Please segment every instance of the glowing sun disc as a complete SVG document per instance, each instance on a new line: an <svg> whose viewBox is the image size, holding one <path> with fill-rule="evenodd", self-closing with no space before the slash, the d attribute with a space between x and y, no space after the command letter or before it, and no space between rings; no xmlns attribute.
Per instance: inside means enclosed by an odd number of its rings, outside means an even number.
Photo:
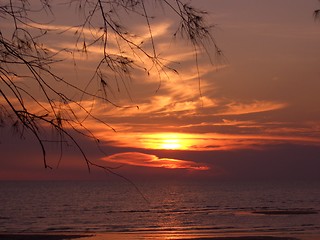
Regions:
<svg viewBox="0 0 320 240"><path fill-rule="evenodd" d="M182 150L189 149L192 144L193 146L193 141L190 136L189 134L177 133L155 133L151 134L148 134L144 135L143 139L143 143L144 147L152 149L173 150Z"/></svg>
<svg viewBox="0 0 320 240"><path fill-rule="evenodd" d="M161 144L161 148L171 150L177 149L181 148L181 145L177 139L167 139L162 141L164 142Z"/></svg>
<svg viewBox="0 0 320 240"><path fill-rule="evenodd" d="M169 138L165 139L162 139L162 143L160 145L161 148L164 149L172 150L179 149L182 147L180 141L180 139L176 138L170 138L170 135Z"/></svg>

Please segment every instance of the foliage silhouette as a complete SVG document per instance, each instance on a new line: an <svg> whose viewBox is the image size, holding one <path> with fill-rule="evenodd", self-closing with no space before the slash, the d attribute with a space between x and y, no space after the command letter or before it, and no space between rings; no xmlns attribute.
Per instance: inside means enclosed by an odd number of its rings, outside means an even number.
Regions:
<svg viewBox="0 0 320 240"><path fill-rule="evenodd" d="M100 165L89 159L78 139L79 135L90 138L99 145L99 139L85 126L84 122L90 119L101 123L115 131L105 120L95 114L93 110L94 106L87 106L87 101L97 101L120 108L134 107L136 106L121 106L110 100L110 93L120 90L120 84L129 92L126 87L126 83L136 71L144 71L147 75L154 70L159 73L160 82L162 74L166 75L170 71L177 71L169 65L167 59L162 59L158 53L153 33L151 21L154 17L150 15L150 6L143 0L70 0L64 2L45 0L34 1L22 0L8 0L0 2L0 126L11 125L23 138L27 130L32 133L41 148L45 168L53 168L48 164L46 146L48 142L58 142L62 151L63 145L73 144L78 149L86 163L89 170L93 166L104 169L105 171L114 173L114 169ZM181 37L191 43L197 58L198 51L206 52L209 56L212 48L217 55L222 54L212 34L211 27L205 23L206 12L199 10L181 0L155 0L151 3L153 8L162 8L164 12L170 12L180 19L176 29L172 34L173 37ZM84 87L66 78L54 69L55 65L63 63L65 54L72 54L76 66L76 54L84 54L90 56L90 50L98 47L100 54L100 58L91 77ZM80 23L63 29L53 26L50 20L37 21L35 15L45 16L50 19L54 18L57 14L54 9L54 4L62 4L69 9L69 13L76 12L69 18L77 18ZM138 35L129 31L130 27L121 25L123 19L131 17L142 20L148 31L148 44L139 41ZM74 46L70 48L54 48L46 45L47 39L54 34L63 36L72 32L74 35ZM48 137L45 133L48 126L52 128L57 138ZM116 88L109 83L111 78L116 81ZM31 86L38 89L36 95L30 90ZM60 152L60 162L62 155Z"/></svg>

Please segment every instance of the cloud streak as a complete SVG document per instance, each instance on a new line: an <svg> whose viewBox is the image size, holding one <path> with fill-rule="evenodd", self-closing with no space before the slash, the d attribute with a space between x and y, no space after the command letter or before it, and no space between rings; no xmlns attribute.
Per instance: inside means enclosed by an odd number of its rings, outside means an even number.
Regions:
<svg viewBox="0 0 320 240"><path fill-rule="evenodd" d="M217 113L214 114L216 115L239 115L256 113L270 111L281 109L282 109L288 106L288 105L289 104L270 101L254 101L250 103L237 103L233 102L228 104L226 107L226 109L221 111Z"/></svg>
<svg viewBox="0 0 320 240"><path fill-rule="evenodd" d="M124 153L120 153L105 157L102 160L113 163L144 167L160 168L173 169L177 169L198 170L208 170L210 167L191 161L181 160L177 159L167 158L160 158L155 155L148 154L137 152L126 152Z"/></svg>

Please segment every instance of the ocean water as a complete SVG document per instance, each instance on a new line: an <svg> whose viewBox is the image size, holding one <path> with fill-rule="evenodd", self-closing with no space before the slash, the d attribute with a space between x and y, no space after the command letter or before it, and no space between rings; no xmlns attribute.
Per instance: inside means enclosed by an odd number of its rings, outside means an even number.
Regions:
<svg viewBox="0 0 320 240"><path fill-rule="evenodd" d="M258 235L291 234L320 234L320 184L316 182L283 182L279 183L243 182L206 182L158 181L140 182L136 183L144 197L131 185L120 181L119 182L97 181L76 181L0 182L0 232L18 233L27 232L86 232L103 233L107 232L158 233L166 232L190 234L204 234L208 236L215 236L221 234L242 234L249 233Z"/></svg>

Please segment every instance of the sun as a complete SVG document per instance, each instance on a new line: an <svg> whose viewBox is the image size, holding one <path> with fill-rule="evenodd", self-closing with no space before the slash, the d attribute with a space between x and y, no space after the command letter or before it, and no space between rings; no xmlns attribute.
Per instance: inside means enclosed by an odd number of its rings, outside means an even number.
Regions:
<svg viewBox="0 0 320 240"><path fill-rule="evenodd" d="M153 149L170 150L186 150L190 148L193 144L191 143L193 142L188 134L178 133L155 133L151 134L145 134L141 140L142 143L145 148Z"/></svg>
<svg viewBox="0 0 320 240"><path fill-rule="evenodd" d="M181 146L182 148L180 141L179 143L179 139L162 139L163 143L160 145L162 149L172 150L181 149Z"/></svg>

